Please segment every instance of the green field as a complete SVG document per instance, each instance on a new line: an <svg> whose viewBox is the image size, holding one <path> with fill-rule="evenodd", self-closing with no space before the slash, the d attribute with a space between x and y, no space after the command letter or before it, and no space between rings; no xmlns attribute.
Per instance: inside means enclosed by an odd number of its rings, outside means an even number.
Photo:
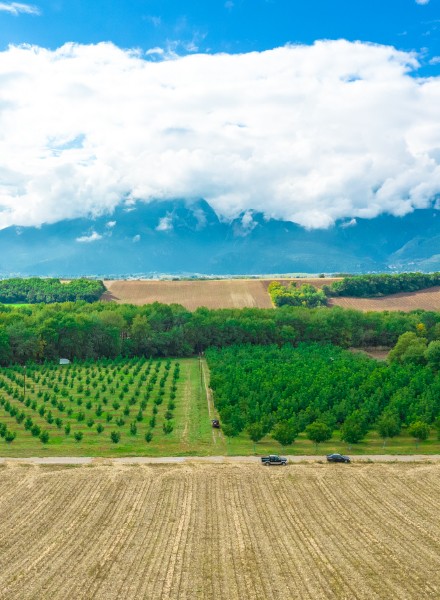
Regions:
<svg viewBox="0 0 440 600"><path fill-rule="evenodd" d="M217 417L209 388L209 373L205 362L198 359L172 359L152 360L135 358L79 363L63 366L53 364L22 366L0 368L0 422L5 430L16 436L9 444L4 435L0 438L0 457L56 456L123 456L242 455L282 452L286 454L316 454L316 448L303 434L289 447L283 448L268 436L255 445L244 432L235 438L225 438L222 432L211 428L211 418ZM440 453L440 445L433 432L429 440L416 447L413 439L403 434L389 442L384 450L382 440L373 431L366 437L364 442L350 448L338 440L337 431L333 440L319 447L318 452L323 454L334 451L348 452L352 454L411 453ZM111 442L111 432L117 432L121 439L116 443ZM40 436L45 430L49 435L48 443L41 441ZM173 430L166 434L163 426L170 422ZM75 434L82 434L81 440L75 439ZM151 442L145 439L150 432Z"/></svg>

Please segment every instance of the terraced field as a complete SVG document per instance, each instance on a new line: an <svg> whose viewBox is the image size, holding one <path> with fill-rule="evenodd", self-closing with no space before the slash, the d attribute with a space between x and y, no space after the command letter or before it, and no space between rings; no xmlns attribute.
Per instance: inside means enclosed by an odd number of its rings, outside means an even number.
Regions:
<svg viewBox="0 0 440 600"><path fill-rule="evenodd" d="M439 464L291 465L282 469L268 469L251 464L217 465L198 464L142 466L44 467L10 464L0 467L0 598L9 600L46 599L150 599L305 600L434 599L440 597L440 468Z"/></svg>

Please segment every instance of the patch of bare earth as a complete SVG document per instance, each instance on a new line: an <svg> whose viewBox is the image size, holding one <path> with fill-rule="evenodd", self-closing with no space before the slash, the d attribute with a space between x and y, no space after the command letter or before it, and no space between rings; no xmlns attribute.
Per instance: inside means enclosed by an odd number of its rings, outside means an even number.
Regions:
<svg viewBox="0 0 440 600"><path fill-rule="evenodd" d="M328 304L362 311L402 311L407 312L418 309L423 309L429 311L440 311L440 286L437 286L416 292L395 294L377 298L358 298L348 297L332 298Z"/></svg>
<svg viewBox="0 0 440 600"><path fill-rule="evenodd" d="M189 464L179 465L132 466L122 465L83 466L69 469L6 464L0 471L0 597L10 600L45 599L188 599L311 600L432 599L440 597L440 464L292 465L282 468L267 468L257 464Z"/></svg>

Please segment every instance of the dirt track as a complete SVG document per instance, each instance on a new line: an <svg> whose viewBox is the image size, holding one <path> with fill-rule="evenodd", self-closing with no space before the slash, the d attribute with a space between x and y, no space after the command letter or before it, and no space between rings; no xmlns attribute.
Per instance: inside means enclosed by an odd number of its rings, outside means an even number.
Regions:
<svg viewBox="0 0 440 600"><path fill-rule="evenodd" d="M42 457L16 458L0 457L0 465L8 462L38 465L87 465L114 464L139 464L143 465L154 464L177 464L197 462L212 464L225 463L260 463L260 457L254 456L211 456L151 457L144 456L130 457L100 458L92 457ZM393 455L357 455L351 457L353 462L440 462L440 455ZM288 457L289 463L318 462L326 459L323 455L296 455Z"/></svg>
<svg viewBox="0 0 440 600"><path fill-rule="evenodd" d="M8 464L1 466L0 489L0 598L7 600L129 599L260 600L311 600L432 599L440 597L440 464L367 464L337 465L317 464L291 465L281 469L267 469L254 464L100 465L71 467Z"/></svg>

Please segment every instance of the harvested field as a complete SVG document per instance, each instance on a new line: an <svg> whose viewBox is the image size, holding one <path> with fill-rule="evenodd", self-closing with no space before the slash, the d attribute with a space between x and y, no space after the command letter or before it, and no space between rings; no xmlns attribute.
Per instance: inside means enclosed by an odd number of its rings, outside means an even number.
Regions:
<svg viewBox="0 0 440 600"><path fill-rule="evenodd" d="M10 600L41 599L185 599L308 600L432 599L440 597L440 466L434 464L292 465L278 470L252 464L212 465L195 464L144 466L47 467L9 464L0 470L0 597Z"/></svg>
<svg viewBox="0 0 440 600"><path fill-rule="evenodd" d="M242 308L247 307L272 308L271 300L267 292L267 288L270 282L275 280L285 283L296 280L299 284L308 283L320 287L335 280L319 278L313 279L233 279L211 280L175 281L140 280L136 281L116 280L103 281L108 291L104 294L103 299L115 301L121 303L130 303L140 305L156 302L167 304L178 303L190 310L203 306L211 309L222 308Z"/></svg>
<svg viewBox="0 0 440 600"><path fill-rule="evenodd" d="M248 307L271 308L272 304L263 281L259 280L215 280L193 281L155 281L151 280L135 281L120 281L104 281L105 285L109 291L103 298L123 303L131 303L139 305L156 302L167 304L178 303L190 310L203 306L213 309L218 308L241 308Z"/></svg>
<svg viewBox="0 0 440 600"><path fill-rule="evenodd" d="M423 309L429 311L440 311L440 286L437 286L416 292L395 294L377 298L360 298L348 297L332 298L328 304L332 306L336 305L345 308L354 309L364 311L402 311L407 312L418 309Z"/></svg>

